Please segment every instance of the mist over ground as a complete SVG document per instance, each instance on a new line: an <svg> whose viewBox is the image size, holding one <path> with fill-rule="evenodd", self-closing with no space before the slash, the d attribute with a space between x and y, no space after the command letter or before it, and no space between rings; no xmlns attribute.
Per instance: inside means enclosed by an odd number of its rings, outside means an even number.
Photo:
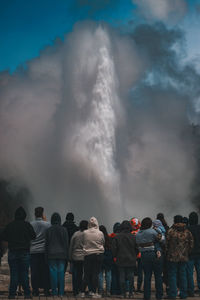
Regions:
<svg viewBox="0 0 200 300"><path fill-rule="evenodd" d="M194 66L184 60L184 33L177 29L170 29L161 23L137 25L130 33L123 33L104 24L98 25L92 22L83 22L76 25L71 33L66 36L64 41L57 40L54 45L43 50L39 57L27 63L27 69L20 69L11 75L6 72L0 74L0 138L1 142L0 157L0 178L10 183L9 193L15 193L21 187L26 187L30 192L27 203L30 212L37 206L44 206L48 217L56 210L64 217L67 212L73 211L78 221L93 216L110 228L114 222L136 216L141 218L147 216L154 217L159 211L163 212L169 217L179 213L186 215L198 206L198 200L194 199L195 189L194 185L198 172L197 141L194 137L193 124L199 124L199 101L200 77Z"/></svg>

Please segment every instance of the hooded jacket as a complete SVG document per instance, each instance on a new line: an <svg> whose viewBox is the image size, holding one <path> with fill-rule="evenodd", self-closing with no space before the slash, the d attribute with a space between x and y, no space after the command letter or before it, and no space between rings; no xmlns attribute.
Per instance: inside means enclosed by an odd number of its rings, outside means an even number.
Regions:
<svg viewBox="0 0 200 300"><path fill-rule="evenodd" d="M135 267L136 263L136 257L138 253L138 248L137 248L135 235L131 234L132 228L129 222L130 221L123 221L121 225L121 231L113 238L111 247L113 255L116 259L116 264L120 267Z"/></svg>
<svg viewBox="0 0 200 300"><path fill-rule="evenodd" d="M168 231L166 237L166 253L167 259L168 261L177 262L184 262L188 261L188 257L193 247L194 242L193 237L191 233L187 228L186 230L186 225L183 223L175 223Z"/></svg>
<svg viewBox="0 0 200 300"><path fill-rule="evenodd" d="M88 229L83 232L83 247L84 255L99 254L104 253L104 247L105 241L103 232L100 231L97 219L95 217L91 217L88 224Z"/></svg>
<svg viewBox="0 0 200 300"><path fill-rule="evenodd" d="M59 214L58 213L54 213L51 218L51 224L52 226L47 229L45 235L45 251L47 259L54 259L67 260L68 258L69 243L68 238L68 233L66 229L62 226L61 225L61 218Z"/></svg>
<svg viewBox="0 0 200 300"><path fill-rule="evenodd" d="M198 217L197 213L194 212L189 215L189 224L188 229L192 234L194 241L194 246L190 253L189 258L191 259L200 258L200 225L198 223Z"/></svg>
<svg viewBox="0 0 200 300"><path fill-rule="evenodd" d="M8 243L8 249L11 251L20 251L29 252L30 250L30 244L31 240L35 239L36 235L34 230L30 223L25 221L26 217L26 213L23 207L19 207L15 212L15 220L8 224L4 230L2 234L2 240L7 241Z"/></svg>

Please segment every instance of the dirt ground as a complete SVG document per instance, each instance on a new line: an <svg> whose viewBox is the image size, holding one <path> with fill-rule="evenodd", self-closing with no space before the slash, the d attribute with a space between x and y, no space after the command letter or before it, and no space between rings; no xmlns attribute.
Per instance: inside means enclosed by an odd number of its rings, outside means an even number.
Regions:
<svg viewBox="0 0 200 300"><path fill-rule="evenodd" d="M4 255L0 268L0 300L7 299L8 295L9 277L9 270L7 260L7 255ZM63 300L72 298L73 300L74 298L72 294L71 276L72 275L68 273L70 272L66 272L65 281L65 295L63 299ZM42 293L41 296L36 298L34 296L33 300L47 300L52 299L51 297L49 298L42 296ZM155 293L154 284L154 280L152 280L152 295L151 300L155 299ZM143 299L143 294L136 294L135 292L134 297L134 299ZM195 299L199 299L200 299L200 295L196 294L195 297ZM23 299L23 296L17 296L16 299L20 299L19 300ZM194 299L194 298L188 298L186 299L190 300ZM112 297L113 300L116 298ZM178 296L177 299L179 299Z"/></svg>

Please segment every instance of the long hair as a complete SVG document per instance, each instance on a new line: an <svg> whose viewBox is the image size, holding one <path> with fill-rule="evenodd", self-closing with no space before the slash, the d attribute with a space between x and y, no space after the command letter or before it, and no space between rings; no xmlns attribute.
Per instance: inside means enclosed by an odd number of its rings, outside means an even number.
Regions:
<svg viewBox="0 0 200 300"><path fill-rule="evenodd" d="M105 240L105 249L110 249L111 247L111 241L106 228L104 225L100 225L99 230L103 232Z"/></svg>

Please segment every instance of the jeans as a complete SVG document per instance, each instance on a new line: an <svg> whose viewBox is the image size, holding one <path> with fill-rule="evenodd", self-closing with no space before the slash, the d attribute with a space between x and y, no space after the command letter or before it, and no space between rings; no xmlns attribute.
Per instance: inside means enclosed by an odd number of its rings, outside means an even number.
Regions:
<svg viewBox="0 0 200 300"><path fill-rule="evenodd" d="M39 288L43 288L45 292L47 294L50 288L50 285L49 270L48 266L45 261L45 254L43 253L34 253L36 254L31 254L30 262L31 270L31 282L32 288L34 293L39 293Z"/></svg>
<svg viewBox="0 0 200 300"><path fill-rule="evenodd" d="M154 272L155 281L156 295L156 299L161 299L163 295L162 276L162 258L157 259L156 255L154 251L147 251L141 253L141 260L144 272L144 299L146 299L147 300L151 298L151 283L152 273Z"/></svg>
<svg viewBox="0 0 200 300"><path fill-rule="evenodd" d="M54 260L49 259L48 263L49 265L50 276L52 293L53 296L59 295L62 296L64 295L64 284L65 266L65 260L54 259Z"/></svg>
<svg viewBox="0 0 200 300"><path fill-rule="evenodd" d="M26 296L30 296L29 275L30 255L28 252L20 251L9 251L8 254L8 262L10 270L10 281L9 292L9 296L15 296L18 284L20 282L23 288L25 297Z"/></svg>
<svg viewBox="0 0 200 300"><path fill-rule="evenodd" d="M103 281L104 277L104 271L105 273L106 288L106 292L110 292L111 290L111 269L104 269L106 268L102 269L101 270L99 274L99 284L98 289L99 287L99 293L103 293L103 285L104 279Z"/></svg>
<svg viewBox="0 0 200 300"><path fill-rule="evenodd" d="M80 292L81 292L82 281L83 275L83 261L73 261L72 270L72 278L73 292L74 296L78 294Z"/></svg>
<svg viewBox="0 0 200 300"><path fill-rule="evenodd" d="M129 289L129 293L132 294L134 289L134 272L135 268L133 267L119 267L119 277L121 293L122 294L124 295L126 291L126 285L128 284Z"/></svg>
<svg viewBox="0 0 200 300"><path fill-rule="evenodd" d="M84 276L82 284L82 292L85 292L86 286L90 286L92 292L96 293L96 292L98 285L98 276L100 272L102 263L103 261L103 254L93 254L85 256L84 261Z"/></svg>
<svg viewBox="0 0 200 300"><path fill-rule="evenodd" d="M186 266L187 262L174 262L168 261L168 271L169 289L169 297L174 298L177 296L177 280L178 280L180 287L179 285L180 291L180 297L182 298L186 298L187 296L187 285Z"/></svg>
<svg viewBox="0 0 200 300"><path fill-rule="evenodd" d="M190 259L187 263L188 282L188 292L193 293L194 293L194 277L193 271L194 273L194 266L196 271L197 277L197 281L198 289L200 289L200 258L195 258L197 259Z"/></svg>

